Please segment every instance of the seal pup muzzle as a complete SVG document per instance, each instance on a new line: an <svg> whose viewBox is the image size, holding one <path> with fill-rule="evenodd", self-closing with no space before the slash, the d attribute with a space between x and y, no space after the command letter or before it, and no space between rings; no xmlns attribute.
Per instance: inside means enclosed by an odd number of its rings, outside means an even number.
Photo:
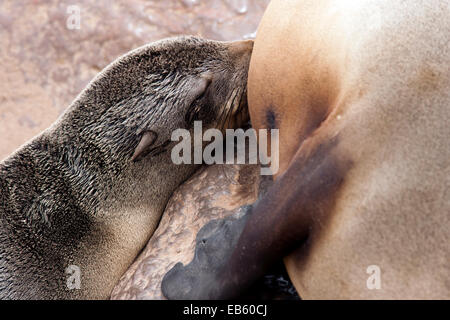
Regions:
<svg viewBox="0 0 450 320"><path fill-rule="evenodd" d="M103 70L81 93L62 116L48 129L23 146L0 164L0 298L5 299L81 299L107 298L113 287L154 232L168 199L177 186L191 176L199 165L191 164L176 165L171 161L172 131L182 128L191 130L195 120L202 121L203 129L214 128L223 129L238 126L248 121L246 106L246 85L249 61L253 45L253 41L219 42L192 37L180 37L156 42L137 49L121 57Z"/></svg>

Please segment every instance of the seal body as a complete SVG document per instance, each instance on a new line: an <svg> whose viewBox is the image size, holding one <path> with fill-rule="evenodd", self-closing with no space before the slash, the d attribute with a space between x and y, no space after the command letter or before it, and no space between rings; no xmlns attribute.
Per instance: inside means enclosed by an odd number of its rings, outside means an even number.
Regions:
<svg viewBox="0 0 450 320"><path fill-rule="evenodd" d="M107 298L113 287L151 236L170 196L177 186L193 174L198 166L194 164L175 165L171 158L171 133L178 128L192 130L194 120L202 121L203 127L223 129L246 122L246 86L248 66L253 43L249 41L235 42L215 42L192 37L183 37L159 41L135 50L118 59L98 75L76 99L55 124L21 148L0 164L0 297L6 299Z"/></svg>
<svg viewBox="0 0 450 320"><path fill-rule="evenodd" d="M285 258L287 270L301 298L386 299L450 298L450 270L448 263L450 256L450 205L448 194L450 183L450 147L448 138L450 134L450 46L448 41L450 2L445 0L396 2L388 1L291 1L273 0L267 10L259 29L249 76L249 107L252 124L257 128L280 128L280 170L277 176L279 190L290 190L290 196L281 198L277 192L267 199L265 210L270 210L270 203L284 205L283 211L272 211L293 226L279 229L297 238L296 242L285 239L285 251L298 247ZM304 223L309 230L299 231ZM262 212L255 207L255 214ZM270 122L270 114L276 115Z"/></svg>
<svg viewBox="0 0 450 320"><path fill-rule="evenodd" d="M249 109L252 126L256 129L279 129L279 169L274 184L265 197L253 205L246 218L231 231L224 228L196 248L198 255L214 256L212 248L216 240L228 232L236 238L221 262L204 259L184 268L179 266L167 273L162 286L164 294L170 298L233 298L279 259L283 258L289 274L300 296L306 299L433 299L450 299L449 239L450 221L450 147L449 143L450 95L450 45L448 39L450 32L450 3L446 0L426 1L422 0L402 1L372 0L355 1L329 0L272 0L259 27L249 73ZM188 285L179 285L185 278Z"/></svg>

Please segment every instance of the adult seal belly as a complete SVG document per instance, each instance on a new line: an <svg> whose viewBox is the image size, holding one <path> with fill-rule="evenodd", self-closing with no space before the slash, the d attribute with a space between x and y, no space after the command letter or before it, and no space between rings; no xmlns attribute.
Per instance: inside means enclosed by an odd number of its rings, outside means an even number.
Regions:
<svg viewBox="0 0 450 320"><path fill-rule="evenodd" d="M253 45L252 41L230 42L216 42L193 37L182 37L156 42L135 50L119 58L99 74L81 93L55 124L23 146L0 164L0 299L103 299L109 297L112 289L153 233L170 196L179 185L194 173L199 165L189 164L175 165L171 159L171 132L181 128L191 130L195 120L202 121L203 129L236 127L248 121L246 114L246 86L249 61ZM78 273L79 281L70 282Z"/></svg>

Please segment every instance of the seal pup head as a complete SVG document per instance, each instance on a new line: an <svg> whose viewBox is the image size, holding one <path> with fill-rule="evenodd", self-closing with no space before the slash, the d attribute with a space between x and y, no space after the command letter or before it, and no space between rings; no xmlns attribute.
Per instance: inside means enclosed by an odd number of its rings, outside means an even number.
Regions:
<svg viewBox="0 0 450 320"><path fill-rule="evenodd" d="M177 37L152 43L132 51L116 60L95 78L74 102L66 114L64 123L69 124L77 123L77 127L83 130L80 135L89 135L88 141L96 140L96 145L112 147L109 153L116 160L121 159L142 160L149 152L155 154L170 141L171 133L177 129L192 129L194 121L202 121L203 129L214 128L222 129L241 126L248 122L246 87L248 70L253 41L220 42L193 37ZM74 132L73 127L68 132Z"/></svg>

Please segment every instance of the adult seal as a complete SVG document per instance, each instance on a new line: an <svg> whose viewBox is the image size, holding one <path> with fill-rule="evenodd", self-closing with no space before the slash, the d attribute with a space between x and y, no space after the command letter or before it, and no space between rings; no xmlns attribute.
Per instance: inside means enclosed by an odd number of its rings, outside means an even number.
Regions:
<svg viewBox="0 0 450 320"><path fill-rule="evenodd" d="M251 206L245 221L221 228L217 234L207 236L197 248L196 259L187 266L178 265L167 274L162 286L164 294L170 298L233 298L275 262L283 259L290 277L300 296L305 299L450 299L449 241L450 219L450 148L449 144L450 128L450 42L450 2L446 0L421 0L399 1L377 0L346 1L338 0L272 0L258 30L249 74L248 91L250 119L254 128L279 129L279 170L273 186L261 200ZM214 244L222 238L228 239L221 247L220 261L215 258Z"/></svg>
<svg viewBox="0 0 450 320"><path fill-rule="evenodd" d="M56 123L26 144L0 164L0 299L103 299L108 297L113 287L154 232L166 204L173 190L195 172L198 165L190 164L175 165L171 159L171 133L178 128L192 129L194 120L202 121L203 128L224 129L246 123L246 85L249 61L253 45L252 41L228 42L216 42L193 37L181 37L152 43L124 55L103 70L80 94Z"/></svg>

